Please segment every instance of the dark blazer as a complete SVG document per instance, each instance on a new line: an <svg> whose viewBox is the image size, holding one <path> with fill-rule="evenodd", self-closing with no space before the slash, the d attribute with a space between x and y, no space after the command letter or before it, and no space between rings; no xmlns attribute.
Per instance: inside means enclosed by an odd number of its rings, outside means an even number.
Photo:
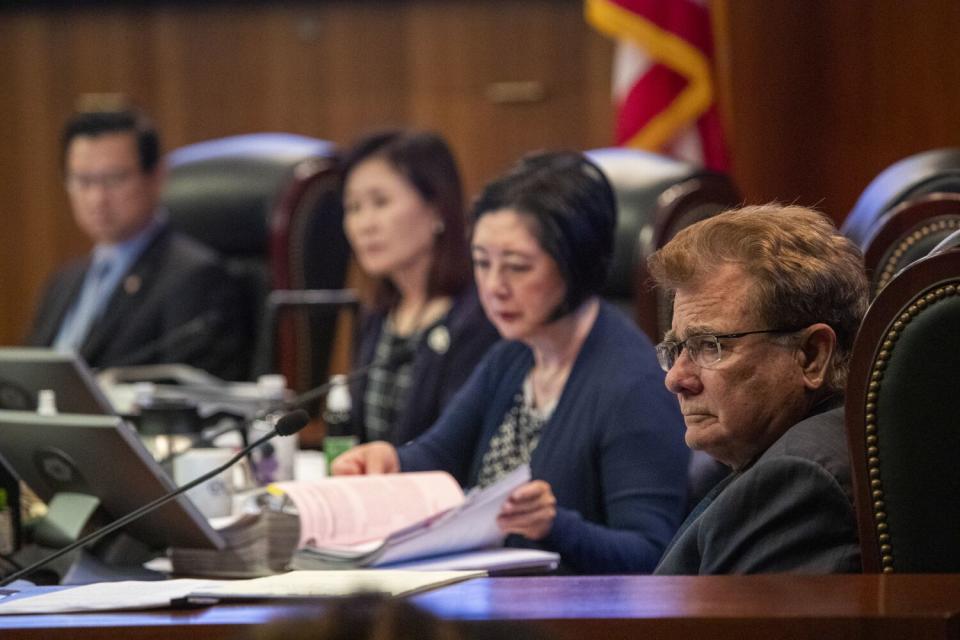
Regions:
<svg viewBox="0 0 960 640"><path fill-rule="evenodd" d="M489 347L499 339L499 334L484 314L474 287L470 287L453 299L453 304L446 317L420 343L414 356L412 378L414 382L409 392L405 407L399 412L391 440L393 444L400 445L416 437L434 423L449 400L466 381ZM386 312L371 314L365 318L361 331L358 352L355 364L356 368L367 366L372 362L377 342L386 322ZM367 383L366 376L360 376L351 383L352 408L351 415L351 428L364 440L364 410L363 401ZM449 338L447 351L440 349L428 338L437 328L448 333Z"/></svg>
<svg viewBox="0 0 960 640"><path fill-rule="evenodd" d="M744 471L732 475L722 482L694 509L666 551L655 572L662 575L689 574L735 574L785 572L816 574L860 572L860 560L850 467L844 428L843 408L839 407L810 416L790 429Z"/></svg>
<svg viewBox="0 0 960 640"><path fill-rule="evenodd" d="M249 329L238 311L240 294L235 282L222 267L214 251L165 226L147 247L113 293L101 317L94 325L78 352L92 368L143 364L182 363L195 366L227 379L241 379L249 373ZM66 313L79 293L90 261L88 257L71 263L52 275L42 298L26 343L32 346L51 346Z"/></svg>

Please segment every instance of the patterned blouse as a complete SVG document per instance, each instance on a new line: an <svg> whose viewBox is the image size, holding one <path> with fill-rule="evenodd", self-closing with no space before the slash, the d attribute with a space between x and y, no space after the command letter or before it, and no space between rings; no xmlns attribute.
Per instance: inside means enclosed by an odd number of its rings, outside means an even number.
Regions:
<svg viewBox="0 0 960 640"><path fill-rule="evenodd" d="M531 377L529 373L524 380L521 392L516 393L513 405L507 413L497 432L490 441L489 447L482 458L478 481L478 486L482 488L492 484L521 465L529 463L531 456L539 441L542 430L556 407L556 400L548 407L540 409L533 406L533 393Z"/></svg>
<svg viewBox="0 0 960 640"><path fill-rule="evenodd" d="M442 322L442 317L435 322L409 335L400 336L391 330L389 321L385 326L376 345L364 397L365 437L367 441L390 439L389 435L398 416L407 401L412 384L413 356L423 338L433 327ZM388 367L386 363L401 363Z"/></svg>

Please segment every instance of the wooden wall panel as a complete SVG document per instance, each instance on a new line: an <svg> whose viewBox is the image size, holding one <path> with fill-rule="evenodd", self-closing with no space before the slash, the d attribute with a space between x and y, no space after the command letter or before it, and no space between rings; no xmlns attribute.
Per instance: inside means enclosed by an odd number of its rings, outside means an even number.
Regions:
<svg viewBox="0 0 960 640"><path fill-rule="evenodd" d="M926 149L960 145L955 105L960 103L960 56L956 56L956 35L960 30L960 4L952 0L867 0L794 2L786 0L714 0L725 121L732 127L734 174L749 201L761 202L773 199L817 205L841 222L871 178L897 160Z"/></svg>

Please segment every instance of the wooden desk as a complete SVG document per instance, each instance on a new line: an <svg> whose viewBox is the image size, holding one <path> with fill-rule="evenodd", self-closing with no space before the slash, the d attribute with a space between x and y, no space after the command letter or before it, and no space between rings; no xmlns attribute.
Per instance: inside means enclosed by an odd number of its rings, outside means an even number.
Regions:
<svg viewBox="0 0 960 640"><path fill-rule="evenodd" d="M472 580L412 598L415 603L441 617L473 625L501 622L541 629L558 638L591 638L643 640L678 638L749 640L753 638L871 638L960 638L960 575L916 575L796 576L781 575L736 577L660 577L640 576L501 578ZM322 616L323 604L280 605L272 604L218 606L200 610L93 614L0 617L0 636L3 640L63 638L93 639L106 638L235 638L259 624Z"/></svg>

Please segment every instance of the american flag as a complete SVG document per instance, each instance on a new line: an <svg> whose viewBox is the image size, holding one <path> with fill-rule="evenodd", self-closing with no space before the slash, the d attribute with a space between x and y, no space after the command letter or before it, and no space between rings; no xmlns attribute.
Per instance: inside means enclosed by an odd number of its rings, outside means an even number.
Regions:
<svg viewBox="0 0 960 640"><path fill-rule="evenodd" d="M662 153L721 171L728 170L729 161L717 108L712 66L713 46L709 9L703 0L586 0L585 13L587 20L595 29L618 41L613 70L613 97L617 107L616 144Z"/></svg>

